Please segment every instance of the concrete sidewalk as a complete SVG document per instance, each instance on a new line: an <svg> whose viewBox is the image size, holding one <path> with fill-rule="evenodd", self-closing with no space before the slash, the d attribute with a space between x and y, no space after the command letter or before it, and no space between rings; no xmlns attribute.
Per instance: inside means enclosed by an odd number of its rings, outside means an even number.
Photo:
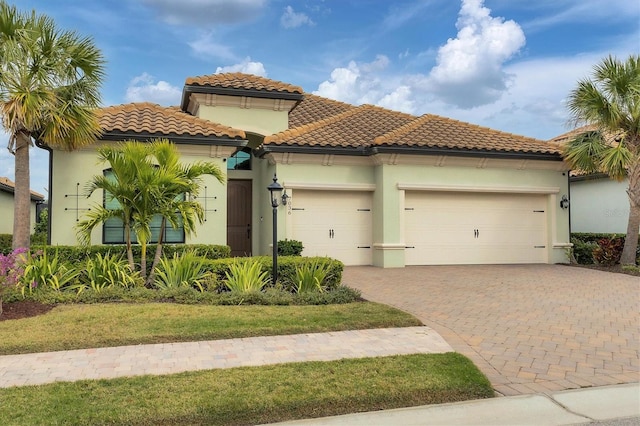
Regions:
<svg viewBox="0 0 640 426"><path fill-rule="evenodd" d="M489 425L569 425L586 424L603 421L607 424L634 425L640 424L640 383L588 388L551 393L514 396L447 404L423 406L353 414L323 418L284 422L278 425L321 426L362 426L395 425L411 426L426 425L472 425L476 426ZM615 419L625 419L619 421L607 422Z"/></svg>
<svg viewBox="0 0 640 426"><path fill-rule="evenodd" d="M105 379L129 376L174 374L179 372L296 362L337 360L344 358L357 358L422 353L436 353L453 352L451 346L437 333L429 327L414 327L359 330L336 332L231 339L208 341L111 347L40 353L0 356L0 388L16 386L37 385L60 381L74 381L86 379Z"/></svg>

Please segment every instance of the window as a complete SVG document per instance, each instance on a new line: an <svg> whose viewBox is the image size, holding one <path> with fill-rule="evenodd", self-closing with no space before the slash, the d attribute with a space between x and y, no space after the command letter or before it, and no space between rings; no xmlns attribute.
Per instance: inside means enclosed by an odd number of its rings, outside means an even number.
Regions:
<svg viewBox="0 0 640 426"><path fill-rule="evenodd" d="M242 150L237 152L227 159L227 170L251 170L251 149L246 147Z"/></svg>
<svg viewBox="0 0 640 426"><path fill-rule="evenodd" d="M103 244L125 244L124 225L121 219L115 218L111 218L103 222ZM184 229L180 218L178 227L174 229L168 222L166 226L163 238L163 243L185 243L185 238ZM155 215L152 220L150 225L151 231L151 238L150 243L157 243L161 225L161 215ZM111 197L109 193L105 193L104 197L103 204L106 209L115 209L119 208L119 202ZM104 174L108 179L113 177L111 170L105 170ZM132 243L137 243L137 239L132 230L131 237ZM181 200L186 199L183 193L180 197Z"/></svg>

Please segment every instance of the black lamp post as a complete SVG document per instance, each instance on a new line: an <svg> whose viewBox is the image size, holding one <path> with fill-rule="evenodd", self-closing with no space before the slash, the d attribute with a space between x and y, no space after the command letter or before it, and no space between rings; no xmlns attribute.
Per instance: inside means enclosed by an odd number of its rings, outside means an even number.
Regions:
<svg viewBox="0 0 640 426"><path fill-rule="evenodd" d="M277 243L277 209L280 203L280 195L283 189L283 187L277 182L277 178L274 172L273 182L267 188L270 193L271 203L273 211L273 245L272 268L272 283L275 285L277 281L277 250L278 252Z"/></svg>

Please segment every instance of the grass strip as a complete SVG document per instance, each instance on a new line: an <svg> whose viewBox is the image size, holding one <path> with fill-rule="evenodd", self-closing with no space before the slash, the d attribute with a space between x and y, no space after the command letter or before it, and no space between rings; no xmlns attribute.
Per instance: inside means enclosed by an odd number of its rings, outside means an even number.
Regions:
<svg viewBox="0 0 640 426"><path fill-rule="evenodd" d="M82 425L90 424L135 425L235 425L256 424L410 406L443 403L491 397L493 392L487 379L467 358L457 353L425 354L274 365L194 372L165 376L145 376L133 378L67 383L0 389L0 425L49 424Z"/></svg>
<svg viewBox="0 0 640 426"><path fill-rule="evenodd" d="M376 328L413 326L422 324L416 318L402 311L380 304L368 302L359 302L350 304L311 306L229 306L187 305L168 303L122 304L60 305L44 315L30 318L0 322L0 355L126 345L210 340L232 338Z"/></svg>

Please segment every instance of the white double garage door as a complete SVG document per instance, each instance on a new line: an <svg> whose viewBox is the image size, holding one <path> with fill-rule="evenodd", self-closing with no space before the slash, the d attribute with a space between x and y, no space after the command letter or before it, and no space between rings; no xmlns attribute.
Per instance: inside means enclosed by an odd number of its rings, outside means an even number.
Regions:
<svg viewBox="0 0 640 426"><path fill-rule="evenodd" d="M547 263L547 196L535 194L487 193L423 191L406 191L400 221L404 236L406 265L541 263ZM293 239L302 241L304 248L303 254L307 256L328 256L339 259L347 265L372 265L373 243L373 192L298 190L294 194L291 211Z"/></svg>

